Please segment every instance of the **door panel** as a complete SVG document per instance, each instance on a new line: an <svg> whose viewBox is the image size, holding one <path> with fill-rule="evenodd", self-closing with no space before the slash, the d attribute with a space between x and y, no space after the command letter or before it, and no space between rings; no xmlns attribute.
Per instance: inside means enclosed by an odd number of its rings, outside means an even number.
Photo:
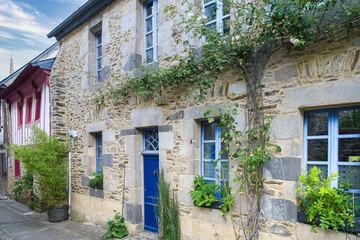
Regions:
<svg viewBox="0 0 360 240"><path fill-rule="evenodd" d="M159 159L158 155L152 155L150 156L144 155L144 213L145 219L144 226L145 230L154 232L158 232L157 217L157 212L156 214L158 203L158 188L157 188L159 169Z"/></svg>

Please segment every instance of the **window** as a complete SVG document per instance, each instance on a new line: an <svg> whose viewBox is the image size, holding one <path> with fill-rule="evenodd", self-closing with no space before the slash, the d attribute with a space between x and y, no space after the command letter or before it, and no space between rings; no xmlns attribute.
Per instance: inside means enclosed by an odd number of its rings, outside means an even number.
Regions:
<svg viewBox="0 0 360 240"><path fill-rule="evenodd" d="M157 60L157 54L158 42L157 38L158 34L157 19L157 1L155 0L149 0L144 3L144 53L145 63L149 63L156 62Z"/></svg>
<svg viewBox="0 0 360 240"><path fill-rule="evenodd" d="M36 93L36 105L35 120L36 121L40 119L41 109L41 89L40 91Z"/></svg>
<svg viewBox="0 0 360 240"><path fill-rule="evenodd" d="M26 106L26 111L25 120L25 124L27 124L31 122L32 114L32 96L28 98L27 97Z"/></svg>
<svg viewBox="0 0 360 240"><path fill-rule="evenodd" d="M102 79L101 80L102 62L102 31L100 30L95 33L95 58L96 82L100 82Z"/></svg>
<svg viewBox="0 0 360 240"><path fill-rule="evenodd" d="M102 133L97 133L95 137L96 141L96 171L97 173L102 171L103 163L103 154L102 137Z"/></svg>
<svg viewBox="0 0 360 240"><path fill-rule="evenodd" d="M304 121L304 168L309 172L314 165L319 168L323 173L324 177L328 176L331 172L338 172L339 178L332 182L332 187L338 187L341 182L348 181L352 184L352 188L349 192L355 196L355 202L360 205L360 115L360 107L350 107L348 108L339 108L305 112ZM360 216L360 209L355 215Z"/></svg>
<svg viewBox="0 0 360 240"><path fill-rule="evenodd" d="M17 113L18 127L21 127L22 125L23 116L22 105L21 101L17 103Z"/></svg>
<svg viewBox="0 0 360 240"><path fill-rule="evenodd" d="M220 32L224 33L228 33L230 30L230 9L229 5L228 0L203 0L203 14L206 18L206 26L210 27L211 28L215 28Z"/></svg>
<svg viewBox="0 0 360 240"><path fill-rule="evenodd" d="M201 173L205 180L209 183L218 184L224 187L224 180L227 184L228 180L229 164L228 156L228 152L224 151L220 154L222 145L221 138L221 129L218 121L210 123L206 121L202 122L201 150ZM219 199L221 198L221 194L222 193L218 192L216 197Z"/></svg>

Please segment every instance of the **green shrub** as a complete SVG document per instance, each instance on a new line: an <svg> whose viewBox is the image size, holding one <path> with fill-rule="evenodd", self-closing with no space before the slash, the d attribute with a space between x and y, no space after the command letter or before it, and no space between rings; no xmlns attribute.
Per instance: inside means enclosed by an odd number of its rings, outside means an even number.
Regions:
<svg viewBox="0 0 360 240"><path fill-rule="evenodd" d="M180 230L179 213L179 209L178 202L176 198L174 193L171 193L170 186L164 179L164 173L162 170L159 177L158 185L158 189L159 193L158 200L159 205L158 210L158 222L160 235L160 239L167 240L180 240Z"/></svg>
<svg viewBox="0 0 360 240"><path fill-rule="evenodd" d="M194 181L194 190L191 190L190 193L194 202L195 202L195 205L199 207L204 205L209 206L213 203L218 201L215 197L216 192L218 187L214 184L208 184L203 178L203 176L197 176Z"/></svg>
<svg viewBox="0 0 360 240"><path fill-rule="evenodd" d="M23 163L26 170L38 176L38 180L40 193L50 206L55 205L61 205L66 204L67 173L67 158L68 150L64 143L54 137L50 137L42 130L32 125L33 136L27 142L29 145L20 146L15 144L11 144L7 148L14 154L16 159L18 159Z"/></svg>
<svg viewBox="0 0 360 240"><path fill-rule="evenodd" d="M16 180L15 183L15 187L13 191L14 195L15 193L15 198L18 199L24 192L28 193L33 190L33 175L26 171L24 175Z"/></svg>
<svg viewBox="0 0 360 240"><path fill-rule="evenodd" d="M101 188L102 190L103 180L103 173L102 171L97 173L96 172L92 173L92 176L94 176L94 178L90 178L88 182L88 186L92 187L93 188L99 188L97 189Z"/></svg>
<svg viewBox="0 0 360 240"><path fill-rule="evenodd" d="M335 178L339 177L337 173L331 173L331 177L323 178L320 169L313 167L309 173L306 173L300 177L300 181L303 187L296 190L301 194L299 201L300 209L306 213L308 221L312 223L311 230L316 233L316 223L320 222L319 226L323 229L327 229L331 226L337 232L340 228L344 230L347 223L350 227L354 227L354 220L353 207L350 195L345 192L350 186L348 183L347 186L340 184L339 188L331 188L331 183Z"/></svg>
<svg viewBox="0 0 360 240"><path fill-rule="evenodd" d="M120 217L120 213L115 210L114 209L115 216L115 220L111 220L107 222L108 229L106 233L103 237L103 239L120 238L122 238L128 235L128 232L127 227L126 227L124 218L121 215Z"/></svg>

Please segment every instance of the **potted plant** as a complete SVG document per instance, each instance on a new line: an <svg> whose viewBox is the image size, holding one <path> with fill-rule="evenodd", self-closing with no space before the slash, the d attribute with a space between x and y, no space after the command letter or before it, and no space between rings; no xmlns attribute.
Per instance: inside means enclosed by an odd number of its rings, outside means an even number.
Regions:
<svg viewBox="0 0 360 240"><path fill-rule="evenodd" d="M338 230L349 231L354 227L354 207L350 196L346 191L350 188L351 184L339 184L339 188L331 188L331 182L335 180L335 178L339 177L337 173L332 173L328 178L323 178L320 169L313 167L309 173L305 172L300 178L300 182L302 183L302 187L297 189L300 194L298 201L300 207L299 220L300 222L309 223L311 224L311 231L316 232L315 226L319 226L323 229L331 228L337 232Z"/></svg>
<svg viewBox="0 0 360 240"><path fill-rule="evenodd" d="M12 144L8 147L10 151L14 153L16 158L23 162L25 169L38 177L39 190L42 198L45 199L48 205L49 221L54 222L62 221L68 219L68 207L66 199L67 177L67 161L66 159L68 152L66 145L54 137L50 137L42 130L32 125L33 136L27 140L28 145L21 146Z"/></svg>
<svg viewBox="0 0 360 240"><path fill-rule="evenodd" d="M97 189L101 189L102 191L103 187L103 172L101 171L97 173L95 172L91 174L93 177L89 179L88 184L89 187Z"/></svg>

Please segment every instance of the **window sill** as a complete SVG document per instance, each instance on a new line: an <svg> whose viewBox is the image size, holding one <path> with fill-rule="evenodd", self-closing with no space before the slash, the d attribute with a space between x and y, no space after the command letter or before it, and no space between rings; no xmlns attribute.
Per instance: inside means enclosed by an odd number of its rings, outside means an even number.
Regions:
<svg viewBox="0 0 360 240"><path fill-rule="evenodd" d="M339 231L350 233L360 233L360 219L356 218L355 220L354 227L351 227L346 224L344 229L340 228L339 227ZM305 212L298 212L298 222L299 222L311 225L312 223L308 221L307 222L307 217ZM320 221L317 221L316 224L318 226L320 225ZM332 229L330 226L329 229Z"/></svg>
<svg viewBox="0 0 360 240"><path fill-rule="evenodd" d="M195 206L201 208L216 209L221 210L221 207L220 207L223 203L222 201L219 201L215 202L208 206L205 205L207 204L200 205L202 206L197 206L195 202L194 203ZM228 209L227 211L229 211Z"/></svg>
<svg viewBox="0 0 360 240"><path fill-rule="evenodd" d="M90 186L89 191L89 195L92 197L104 199L104 190L92 188Z"/></svg>

